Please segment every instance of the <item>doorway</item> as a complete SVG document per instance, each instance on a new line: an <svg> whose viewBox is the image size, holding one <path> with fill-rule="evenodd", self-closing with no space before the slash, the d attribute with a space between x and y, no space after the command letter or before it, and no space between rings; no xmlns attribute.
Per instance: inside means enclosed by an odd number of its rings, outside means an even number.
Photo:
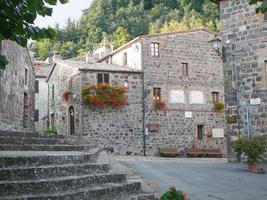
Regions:
<svg viewBox="0 0 267 200"><path fill-rule="evenodd" d="M74 108L75 107L71 106L69 108L69 131L70 135L74 135L75 133L75 115Z"/></svg>

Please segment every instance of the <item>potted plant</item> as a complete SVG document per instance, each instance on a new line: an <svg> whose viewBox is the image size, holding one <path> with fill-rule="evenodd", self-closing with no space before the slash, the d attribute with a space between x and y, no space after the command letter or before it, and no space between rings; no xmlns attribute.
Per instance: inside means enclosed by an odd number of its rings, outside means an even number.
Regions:
<svg viewBox="0 0 267 200"><path fill-rule="evenodd" d="M62 98L66 101L68 101L69 97L71 94L71 92L67 90L67 91L64 92L62 96Z"/></svg>
<svg viewBox="0 0 267 200"><path fill-rule="evenodd" d="M155 100L154 103L155 109L159 110L163 110L167 109L167 107L165 103L165 102L159 100Z"/></svg>
<svg viewBox="0 0 267 200"><path fill-rule="evenodd" d="M228 124L232 124L237 123L237 116L233 115L229 116L227 116L227 122Z"/></svg>
<svg viewBox="0 0 267 200"><path fill-rule="evenodd" d="M164 193L160 198L160 200L189 200L188 194L186 193L181 192L183 191L178 191L176 190L176 186L174 185L170 187L169 190Z"/></svg>
<svg viewBox="0 0 267 200"><path fill-rule="evenodd" d="M248 171L253 172L259 172L257 171L261 168L260 163L262 162L264 154L266 153L266 147L267 149L266 142L263 138L258 136L259 137L247 138L242 138L234 143L233 147L235 151L236 151L239 158L240 158L242 154L244 155L245 159L248 164Z"/></svg>
<svg viewBox="0 0 267 200"><path fill-rule="evenodd" d="M216 112L222 112L224 109L224 103L219 101L215 103L214 102L214 107Z"/></svg>

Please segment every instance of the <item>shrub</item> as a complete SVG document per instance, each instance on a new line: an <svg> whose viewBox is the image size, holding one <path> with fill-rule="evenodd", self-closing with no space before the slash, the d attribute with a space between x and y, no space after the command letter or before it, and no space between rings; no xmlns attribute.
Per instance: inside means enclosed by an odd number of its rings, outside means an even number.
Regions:
<svg viewBox="0 0 267 200"><path fill-rule="evenodd" d="M84 103L94 105L98 107L112 106L117 107L121 107L126 105L127 103L127 98L125 94L126 92L125 88L120 86L114 86L107 84L100 84L96 85L91 85L81 90Z"/></svg>
<svg viewBox="0 0 267 200"><path fill-rule="evenodd" d="M240 157L242 153L244 154L248 163L257 163L262 161L263 160L263 156L266 152L266 148L267 148L264 138L257 136L259 137L254 137L250 139L248 138L242 138L234 143L233 145L233 149L236 151L238 156Z"/></svg>
<svg viewBox="0 0 267 200"><path fill-rule="evenodd" d="M224 108L224 103L222 102L216 102L214 105L215 111L218 112L222 112Z"/></svg>
<svg viewBox="0 0 267 200"><path fill-rule="evenodd" d="M154 103L155 109L159 110L163 110L167 109L167 107L165 103L165 102L159 100L155 100Z"/></svg>
<svg viewBox="0 0 267 200"><path fill-rule="evenodd" d="M160 200L186 200L184 193L181 191L177 191L175 186L171 186L168 191L163 194L160 198Z"/></svg>
<svg viewBox="0 0 267 200"><path fill-rule="evenodd" d="M53 135L57 133L57 132L55 127L50 127L52 128L47 128L43 129L44 133L48 135Z"/></svg>

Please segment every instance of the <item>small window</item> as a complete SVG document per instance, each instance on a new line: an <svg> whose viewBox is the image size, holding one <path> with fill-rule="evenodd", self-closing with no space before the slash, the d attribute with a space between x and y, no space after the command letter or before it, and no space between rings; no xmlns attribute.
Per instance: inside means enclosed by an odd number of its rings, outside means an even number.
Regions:
<svg viewBox="0 0 267 200"><path fill-rule="evenodd" d="M264 13L264 22L267 22L267 13Z"/></svg>
<svg viewBox="0 0 267 200"><path fill-rule="evenodd" d="M202 140L203 139L204 129L204 125L197 125L197 138L198 140Z"/></svg>
<svg viewBox="0 0 267 200"><path fill-rule="evenodd" d="M159 43L151 43L151 56L155 57L159 57Z"/></svg>
<svg viewBox="0 0 267 200"><path fill-rule="evenodd" d="M37 108L34 113L34 117L35 121L39 121L39 110Z"/></svg>
<svg viewBox="0 0 267 200"><path fill-rule="evenodd" d="M127 53L125 53L127 52L123 53L123 65L126 66L127 64Z"/></svg>
<svg viewBox="0 0 267 200"><path fill-rule="evenodd" d="M105 73L106 74L101 73L98 73L97 76L97 84L103 84L104 83L109 84L109 74Z"/></svg>
<svg viewBox="0 0 267 200"><path fill-rule="evenodd" d="M27 87L28 83L28 70L29 69L25 68L25 81L24 83Z"/></svg>
<svg viewBox="0 0 267 200"><path fill-rule="evenodd" d="M265 69L265 88L267 88L267 60L264 61Z"/></svg>
<svg viewBox="0 0 267 200"><path fill-rule="evenodd" d="M219 101L219 92L212 92L212 102L215 103Z"/></svg>
<svg viewBox="0 0 267 200"><path fill-rule="evenodd" d="M55 94L55 88L53 83L52 88L52 100L54 100Z"/></svg>
<svg viewBox="0 0 267 200"><path fill-rule="evenodd" d="M39 81L37 80L35 80L35 93L39 93Z"/></svg>
<svg viewBox="0 0 267 200"><path fill-rule="evenodd" d="M69 82L69 89L70 91L73 90L73 77L70 77Z"/></svg>
<svg viewBox="0 0 267 200"><path fill-rule="evenodd" d="M153 100L161 100L161 88L153 88Z"/></svg>
<svg viewBox="0 0 267 200"><path fill-rule="evenodd" d="M182 67L183 75L184 76L188 77L189 75L189 70L188 63L182 63Z"/></svg>

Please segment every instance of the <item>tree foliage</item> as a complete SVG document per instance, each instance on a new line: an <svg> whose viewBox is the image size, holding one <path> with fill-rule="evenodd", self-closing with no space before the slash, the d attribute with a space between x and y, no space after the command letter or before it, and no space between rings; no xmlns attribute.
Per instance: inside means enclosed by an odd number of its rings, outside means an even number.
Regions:
<svg viewBox="0 0 267 200"><path fill-rule="evenodd" d="M10 0L6 1L2 0L0 2L0 28L1 26L0 33L0 41L7 39L10 40L15 41L23 47L26 47L28 39L32 39L35 40L43 38L51 38L55 37L55 31L51 28L40 28L34 25L34 22L38 15L45 16L51 16L53 11L51 7L46 5L57 5L58 0ZM0 55L0 68L3 69L7 63L6 56ZM58 1L65 4L68 0L60 0Z"/></svg>

